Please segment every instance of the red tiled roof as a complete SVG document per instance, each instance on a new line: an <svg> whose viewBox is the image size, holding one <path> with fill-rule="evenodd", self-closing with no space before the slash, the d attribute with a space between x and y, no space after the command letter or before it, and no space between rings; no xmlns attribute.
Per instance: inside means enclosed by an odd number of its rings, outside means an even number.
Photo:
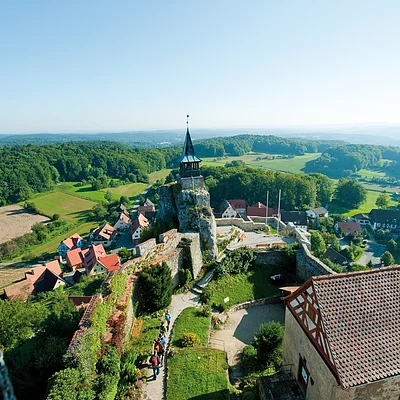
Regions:
<svg viewBox="0 0 400 400"><path fill-rule="evenodd" d="M63 241L62 243L66 245L69 249L71 249L75 248L79 240L83 240L81 236L77 233L76 233L71 236Z"/></svg>
<svg viewBox="0 0 400 400"><path fill-rule="evenodd" d="M108 255L104 257L100 257L98 260L108 271L114 271L119 269L121 265L120 266L120 261L118 255L116 254L111 254L113 255Z"/></svg>
<svg viewBox="0 0 400 400"><path fill-rule="evenodd" d="M39 280L45 271L46 270L45 266L41 265L25 272L25 278L34 284L37 280Z"/></svg>
<svg viewBox="0 0 400 400"><path fill-rule="evenodd" d="M99 227L93 232L93 236L94 240L106 240L108 241L114 233L115 232L115 228L108 224L106 224L102 227Z"/></svg>
<svg viewBox="0 0 400 400"><path fill-rule="evenodd" d="M360 224L357 222L338 222L338 227L342 229L343 233L348 234L352 234L361 233L362 231Z"/></svg>
<svg viewBox="0 0 400 400"><path fill-rule="evenodd" d="M234 200L226 200L234 209L241 208L247 209L246 208L246 201L241 199L238 199Z"/></svg>
<svg viewBox="0 0 400 400"><path fill-rule="evenodd" d="M130 223L130 219L126 214L122 213L120 213L119 216L118 220L122 220L124 223L128 224Z"/></svg>
<svg viewBox="0 0 400 400"><path fill-rule="evenodd" d="M80 264L83 263L84 257L87 251L88 250L82 250L79 248L67 252L66 256L67 260L71 266L75 266Z"/></svg>
<svg viewBox="0 0 400 400"><path fill-rule="evenodd" d="M32 294L34 290L34 287L31 281L25 279L22 281L14 284L3 289L8 300L12 301L13 300L18 299L27 300L30 294Z"/></svg>
<svg viewBox="0 0 400 400"><path fill-rule="evenodd" d="M328 342L340 383L342 387L347 388L386 378L400 374L400 266L395 266L351 273L325 275L310 278L315 292L322 323ZM309 280L297 291L284 300L290 301L310 284Z"/></svg>
<svg viewBox="0 0 400 400"><path fill-rule="evenodd" d="M120 268L120 262L117 254L107 255L104 248L102 244L97 245L91 245L87 251L84 257L84 264L88 274L93 268L96 264L98 262L104 266L108 271L116 270Z"/></svg>
<svg viewBox="0 0 400 400"><path fill-rule="evenodd" d="M56 260L52 260L54 261L49 262L44 265L45 267L46 268L51 271L55 274L57 275L61 275L62 274L62 270L61 270L59 262Z"/></svg>
<svg viewBox="0 0 400 400"><path fill-rule="evenodd" d="M140 214L138 214L138 216L133 222L131 226L131 232L134 233L138 228L140 226L143 228L145 228L149 226L149 224L148 220L144 215Z"/></svg>
<svg viewBox="0 0 400 400"><path fill-rule="evenodd" d="M247 208L247 215L251 217L251 216L255 216L266 217L266 212L267 208L263 203L259 202L256 203L248 207ZM268 207L268 216L272 216L277 214L277 210Z"/></svg>

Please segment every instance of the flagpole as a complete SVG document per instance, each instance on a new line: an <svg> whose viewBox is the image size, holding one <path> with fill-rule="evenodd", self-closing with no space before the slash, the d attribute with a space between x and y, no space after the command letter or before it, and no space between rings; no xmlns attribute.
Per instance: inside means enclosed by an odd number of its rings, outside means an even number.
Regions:
<svg viewBox="0 0 400 400"><path fill-rule="evenodd" d="M267 191L266 194L266 223L265 221L266 225L268 225L268 215L269 199L269 191Z"/></svg>
<svg viewBox="0 0 400 400"><path fill-rule="evenodd" d="M280 211L281 195L281 189L279 189L278 204L278 217L277 232L279 232L279 228L281 217Z"/></svg>

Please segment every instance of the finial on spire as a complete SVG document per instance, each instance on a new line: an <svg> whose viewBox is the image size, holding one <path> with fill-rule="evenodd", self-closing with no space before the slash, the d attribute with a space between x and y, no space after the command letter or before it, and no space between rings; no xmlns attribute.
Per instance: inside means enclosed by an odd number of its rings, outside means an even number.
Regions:
<svg viewBox="0 0 400 400"><path fill-rule="evenodd" d="M188 123L189 116L187 113L186 117L187 121L186 120L187 126L187 132L189 132Z"/></svg>

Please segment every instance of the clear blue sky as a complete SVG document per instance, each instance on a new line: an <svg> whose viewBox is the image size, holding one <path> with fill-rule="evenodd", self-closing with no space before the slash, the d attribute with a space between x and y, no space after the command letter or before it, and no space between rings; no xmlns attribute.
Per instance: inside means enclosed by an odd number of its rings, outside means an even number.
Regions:
<svg viewBox="0 0 400 400"><path fill-rule="evenodd" d="M263 0L257 1L221 0L152 1L26 0L0 0L0 133L24 132L111 131L184 127L186 113L191 114L191 127L256 127L378 122L400 123L400 0L334 0Z"/></svg>

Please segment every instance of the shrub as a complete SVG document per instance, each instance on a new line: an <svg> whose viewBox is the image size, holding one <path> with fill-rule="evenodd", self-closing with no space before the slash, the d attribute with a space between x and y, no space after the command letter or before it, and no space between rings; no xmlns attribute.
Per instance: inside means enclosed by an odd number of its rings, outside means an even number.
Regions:
<svg viewBox="0 0 400 400"><path fill-rule="evenodd" d="M201 315L205 317L209 317L211 315L212 311L212 309L210 305L206 304L204 304L201 309Z"/></svg>
<svg viewBox="0 0 400 400"><path fill-rule="evenodd" d="M244 369L246 374L256 371L258 369L259 365L257 357L257 352L253 345L247 345L243 350L242 354L241 355L241 360L243 368Z"/></svg>
<svg viewBox="0 0 400 400"><path fill-rule="evenodd" d="M282 346L283 342L284 330L283 326L279 323L274 321L269 321L271 322L261 324L258 332L255 337L254 346L257 351L257 356L259 361L261 365L267 367L273 364L277 368L281 364L282 360Z"/></svg>
<svg viewBox="0 0 400 400"><path fill-rule="evenodd" d="M198 335L194 333L189 332L184 334L181 340L181 347L200 347L201 345L201 341Z"/></svg>
<svg viewBox="0 0 400 400"><path fill-rule="evenodd" d="M218 278L224 275L231 274L235 274L246 273L253 265L255 258L254 252L249 249L244 247L233 251L228 253L226 256L216 268L215 273L216 277Z"/></svg>
<svg viewBox="0 0 400 400"><path fill-rule="evenodd" d="M394 264L395 262L395 260L392 254L388 251L386 251L381 257L381 261L385 266L389 266Z"/></svg>
<svg viewBox="0 0 400 400"><path fill-rule="evenodd" d="M56 221L60 219L60 214L55 213L54 215L53 213L52 220L55 221Z"/></svg>

